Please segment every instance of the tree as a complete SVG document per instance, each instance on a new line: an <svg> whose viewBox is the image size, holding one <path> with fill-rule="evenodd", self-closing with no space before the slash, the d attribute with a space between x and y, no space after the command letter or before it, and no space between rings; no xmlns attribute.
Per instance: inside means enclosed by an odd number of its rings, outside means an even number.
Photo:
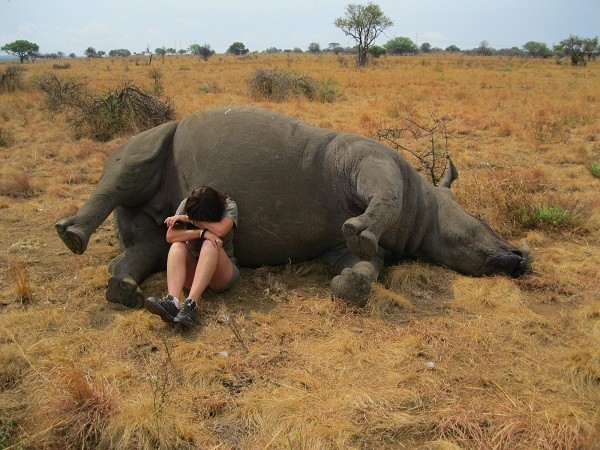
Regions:
<svg viewBox="0 0 600 450"><path fill-rule="evenodd" d="M384 46L389 54L414 54L418 53L419 49L417 45L408 37L397 37L388 41Z"/></svg>
<svg viewBox="0 0 600 450"><path fill-rule="evenodd" d="M481 41L480 46L474 50L475 53L484 56L490 56L494 54L494 49L490 47L489 42L485 40Z"/></svg>
<svg viewBox="0 0 600 450"><path fill-rule="evenodd" d="M391 27L393 23L390 18L383 13L378 5L369 2L366 6L352 3L346 6L345 17L339 17L334 21L334 25L342 30L348 36L352 37L356 42L358 47L357 66L362 67L366 65L368 61L367 57L369 48L373 44L375 40L386 28Z"/></svg>
<svg viewBox="0 0 600 450"><path fill-rule="evenodd" d="M575 66L581 63L585 65L584 40L578 36L570 35L568 38L560 42L555 48L555 50L568 56L571 58L571 64Z"/></svg>
<svg viewBox="0 0 600 450"><path fill-rule="evenodd" d="M164 58L167 53L167 51L165 47L160 47L162 48L156 48L154 53L159 56L161 56L164 60Z"/></svg>
<svg viewBox="0 0 600 450"><path fill-rule="evenodd" d="M193 44L189 46L190 53L200 56L204 61L206 61L212 56L216 53L215 52L208 43L201 46L197 44Z"/></svg>
<svg viewBox="0 0 600 450"><path fill-rule="evenodd" d="M538 58L546 58L551 55L551 51L545 43L533 41L529 41L523 45L523 49L528 52L531 57Z"/></svg>
<svg viewBox="0 0 600 450"><path fill-rule="evenodd" d="M461 51L459 47L455 45L451 45L447 47L446 47L445 51L451 53L457 53Z"/></svg>
<svg viewBox="0 0 600 450"><path fill-rule="evenodd" d="M37 44L30 42L26 40L17 40L13 42L5 45L0 48L2 51L19 57L21 63L23 63L25 59L33 58L34 60L39 54L39 47Z"/></svg>
<svg viewBox="0 0 600 450"><path fill-rule="evenodd" d="M431 44L426 42L420 46L421 53L430 53L431 51Z"/></svg>
<svg viewBox="0 0 600 450"><path fill-rule="evenodd" d="M600 52L599 39L597 35L596 37L592 38L588 38L583 40L584 48L583 50L585 55L588 57L588 61L590 61L596 57Z"/></svg>
<svg viewBox="0 0 600 450"><path fill-rule="evenodd" d="M226 52L226 53L230 54L239 55L243 55L249 52L249 51L242 42L233 42L229 47Z"/></svg>
<svg viewBox="0 0 600 450"><path fill-rule="evenodd" d="M88 47L84 52L84 55L88 58L97 58L98 56L98 54L96 50L92 47Z"/></svg>
<svg viewBox="0 0 600 450"><path fill-rule="evenodd" d="M317 53L321 53L320 43L313 42L309 44L308 51L310 53L316 54Z"/></svg>
<svg viewBox="0 0 600 450"><path fill-rule="evenodd" d="M342 48L339 43L329 43L328 46L328 50L332 52L336 55L338 55L342 50Z"/></svg>
<svg viewBox="0 0 600 450"><path fill-rule="evenodd" d="M122 57L126 57L131 56L131 52L129 50L125 49L114 49L109 51L109 56L111 57L115 57L119 56Z"/></svg>

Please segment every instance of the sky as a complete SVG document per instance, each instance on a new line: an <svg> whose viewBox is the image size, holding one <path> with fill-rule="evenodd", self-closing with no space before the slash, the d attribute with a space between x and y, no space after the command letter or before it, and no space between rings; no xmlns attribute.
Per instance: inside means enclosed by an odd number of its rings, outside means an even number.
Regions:
<svg viewBox="0 0 600 450"><path fill-rule="evenodd" d="M349 3L367 4L368 0L132 0L0 0L0 47L21 38L38 44L42 53L62 52L82 56L88 47L107 52L114 49L128 49L133 53L162 47L179 49L188 48L190 44L209 45L218 53L224 53L233 42L241 42L251 51L263 51L269 48L306 50L311 42L316 42L324 49L334 42L344 47L355 46L355 41L333 25L335 19L343 16ZM544 42L550 47L573 34L585 38L600 35L600 0L373 0L394 23L374 43L381 45L395 37L404 36L410 38L419 45L427 41L433 47L445 48L453 44L464 50L478 47L484 39L494 49L520 47L528 41Z"/></svg>

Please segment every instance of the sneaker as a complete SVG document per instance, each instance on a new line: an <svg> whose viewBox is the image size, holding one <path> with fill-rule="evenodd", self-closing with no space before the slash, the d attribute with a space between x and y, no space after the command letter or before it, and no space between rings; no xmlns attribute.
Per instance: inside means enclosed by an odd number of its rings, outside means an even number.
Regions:
<svg viewBox="0 0 600 450"><path fill-rule="evenodd" d="M182 307L179 312L174 319L174 323L179 323L183 325L189 326L193 325L194 321L195 312L196 306L196 302L191 299L187 299Z"/></svg>
<svg viewBox="0 0 600 450"><path fill-rule="evenodd" d="M174 320L180 311L180 310L175 304L173 296L169 295L162 299L157 299L153 297L150 297L145 300L145 305L147 310L152 313L161 317L162 320L168 323L174 323Z"/></svg>

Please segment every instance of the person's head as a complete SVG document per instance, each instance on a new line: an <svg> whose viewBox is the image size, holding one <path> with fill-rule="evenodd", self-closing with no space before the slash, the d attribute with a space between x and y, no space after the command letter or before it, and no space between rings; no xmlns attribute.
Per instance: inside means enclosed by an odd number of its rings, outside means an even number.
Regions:
<svg viewBox="0 0 600 450"><path fill-rule="evenodd" d="M217 222L221 220L226 207L226 197L214 189L208 186L200 186L193 190L188 197L185 208L185 212L190 220L212 222Z"/></svg>

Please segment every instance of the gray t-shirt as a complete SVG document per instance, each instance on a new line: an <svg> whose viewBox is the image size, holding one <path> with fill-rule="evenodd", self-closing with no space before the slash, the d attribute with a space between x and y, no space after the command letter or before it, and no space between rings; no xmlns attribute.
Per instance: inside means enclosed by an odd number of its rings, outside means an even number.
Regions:
<svg viewBox="0 0 600 450"><path fill-rule="evenodd" d="M223 242L223 248L228 256L235 261L233 242L233 228L237 227L238 217L238 211L236 203L228 197L226 200L226 206L222 217L228 217L232 219L234 226L227 235L222 238ZM194 256L198 257L200 252L201 242L200 238L187 242L188 247ZM181 214L185 214L185 209L187 198L185 198L179 205L175 214L179 215Z"/></svg>

